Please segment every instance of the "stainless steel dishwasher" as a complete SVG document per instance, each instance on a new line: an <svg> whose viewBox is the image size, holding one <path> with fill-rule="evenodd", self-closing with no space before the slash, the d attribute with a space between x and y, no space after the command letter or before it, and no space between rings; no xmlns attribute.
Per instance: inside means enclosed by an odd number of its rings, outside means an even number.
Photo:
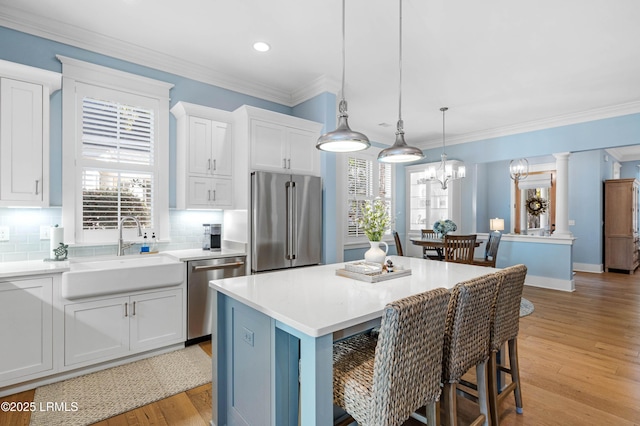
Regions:
<svg viewBox="0 0 640 426"><path fill-rule="evenodd" d="M187 344L192 344L207 339L211 335L212 313L212 300L209 280L217 279L244 276L246 272L245 266L246 256L235 256L222 258L187 261Z"/></svg>

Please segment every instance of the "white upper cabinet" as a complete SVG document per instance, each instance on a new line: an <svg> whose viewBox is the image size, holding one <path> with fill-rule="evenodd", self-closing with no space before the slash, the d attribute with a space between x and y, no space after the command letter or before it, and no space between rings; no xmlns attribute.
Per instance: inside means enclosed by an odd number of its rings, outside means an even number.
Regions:
<svg viewBox="0 0 640 426"><path fill-rule="evenodd" d="M233 208L233 203L232 179L233 175L233 143L232 118L231 113L224 111L179 101L171 110L177 120L176 194L177 209L195 208L199 209L220 208Z"/></svg>
<svg viewBox="0 0 640 426"><path fill-rule="evenodd" d="M250 164L251 170L256 170L313 175L320 176L320 157L319 152L315 147L322 125L314 122L282 114L245 106L241 108L249 131Z"/></svg>
<svg viewBox="0 0 640 426"><path fill-rule="evenodd" d="M49 129L50 94L61 87L61 74L0 60L0 206L26 206L45 207L49 205Z"/></svg>
<svg viewBox="0 0 640 426"><path fill-rule="evenodd" d="M235 208L240 209L248 208L249 191L249 176L252 171L263 171L320 176L320 151L314 148L323 124L279 113L245 105L234 111L236 138L234 146L235 150L235 168L234 183L236 190L234 202Z"/></svg>

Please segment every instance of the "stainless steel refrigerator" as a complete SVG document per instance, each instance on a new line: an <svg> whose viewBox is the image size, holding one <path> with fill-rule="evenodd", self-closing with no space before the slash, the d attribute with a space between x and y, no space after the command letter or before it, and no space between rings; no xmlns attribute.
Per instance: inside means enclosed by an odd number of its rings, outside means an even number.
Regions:
<svg viewBox="0 0 640 426"><path fill-rule="evenodd" d="M308 265L319 264L321 260L322 242L322 187L321 178L314 176L283 174L257 171L251 174L251 269L253 273Z"/></svg>

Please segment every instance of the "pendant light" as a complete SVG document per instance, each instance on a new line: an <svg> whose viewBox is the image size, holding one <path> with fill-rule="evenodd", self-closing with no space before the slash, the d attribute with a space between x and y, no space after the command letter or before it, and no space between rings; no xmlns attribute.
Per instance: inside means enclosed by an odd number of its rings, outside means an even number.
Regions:
<svg viewBox="0 0 640 426"><path fill-rule="evenodd" d="M445 152L445 113L448 109L446 106L439 109L442 113L443 132L442 130L443 144L443 151L441 155L441 164L436 168L431 166L427 171L428 180L436 181L440 183L443 190L447 189L449 181L464 178L466 174L466 169L462 163L447 161L447 156Z"/></svg>
<svg viewBox="0 0 640 426"><path fill-rule="evenodd" d="M527 178L529 173L529 167L528 160L525 158L515 160L511 160L509 167L510 175L511 179L512 179L516 182L523 180Z"/></svg>
<svg viewBox="0 0 640 426"><path fill-rule="evenodd" d="M339 103L338 125L336 129L321 136L317 141L316 148L323 151L334 152L351 152L364 150L370 147L369 139L364 134L351 130L348 123L347 103L344 96L345 78L345 0L342 0L342 79L341 100Z"/></svg>
<svg viewBox="0 0 640 426"><path fill-rule="evenodd" d="M400 163L416 161L424 158L424 154L419 148L413 147L407 145L404 138L403 121L401 117L402 101L402 0L399 0L399 68L400 73L399 84L399 110L395 143L392 146L381 151L378 156L378 161L388 163Z"/></svg>

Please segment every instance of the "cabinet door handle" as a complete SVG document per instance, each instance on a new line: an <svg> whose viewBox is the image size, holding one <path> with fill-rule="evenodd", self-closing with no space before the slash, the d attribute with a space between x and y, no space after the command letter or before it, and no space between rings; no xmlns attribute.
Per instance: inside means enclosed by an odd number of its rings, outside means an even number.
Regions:
<svg viewBox="0 0 640 426"><path fill-rule="evenodd" d="M35 195L39 195L39 180L35 180Z"/></svg>
<svg viewBox="0 0 640 426"><path fill-rule="evenodd" d="M286 158L283 158L283 169L286 169Z"/></svg>
<svg viewBox="0 0 640 426"><path fill-rule="evenodd" d="M127 317L128 317L128 304L129 303L125 302L124 307L124 314L125 312L124 316Z"/></svg>
<svg viewBox="0 0 640 426"><path fill-rule="evenodd" d="M286 168L291 169L290 164L291 160L290 159L286 160L288 161L288 167Z"/></svg>
<svg viewBox="0 0 640 426"><path fill-rule="evenodd" d="M211 190L208 190L208 201L211 201Z"/></svg>
<svg viewBox="0 0 640 426"><path fill-rule="evenodd" d="M132 316L135 316L136 314L136 303L134 300L132 310Z"/></svg>
<svg viewBox="0 0 640 426"><path fill-rule="evenodd" d="M214 159L213 162L213 170L215 171L217 170L216 159Z"/></svg>
<svg viewBox="0 0 640 426"><path fill-rule="evenodd" d="M213 190L213 200L215 203L216 199L216 190Z"/></svg>

